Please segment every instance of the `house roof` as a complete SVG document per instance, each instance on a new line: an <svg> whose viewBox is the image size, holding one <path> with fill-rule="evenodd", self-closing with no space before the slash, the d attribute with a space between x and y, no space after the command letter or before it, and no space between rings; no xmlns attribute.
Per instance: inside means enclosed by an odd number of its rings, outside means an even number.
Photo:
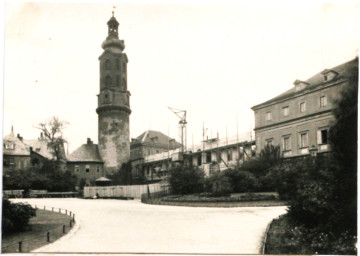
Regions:
<svg viewBox="0 0 360 256"><path fill-rule="evenodd" d="M334 82L349 78L349 77L353 76L355 72L358 72L358 56L356 58L348 62L342 64L330 69L326 69L323 71L316 74L303 82L309 84L301 90L296 91L295 86L281 94L271 99L260 104L256 105L252 107L253 110L287 98L301 94L305 91L312 90L322 87ZM332 72L336 74L335 78L328 81L324 81L324 74L328 73ZM296 80L295 83L298 81L300 80Z"/></svg>
<svg viewBox="0 0 360 256"><path fill-rule="evenodd" d="M12 130L10 134L5 136L3 140L4 144L4 149L3 154L12 155L19 155L30 156L30 148L32 148L33 152L35 152L43 157L48 159L52 159L53 158L53 154L52 153L51 148L48 147L48 143L46 139L41 136L40 138L31 140L27 140L22 138L19 134L15 137L13 130ZM62 147L61 153L61 157L62 159L66 159L65 152L64 148ZM5 145L10 145L10 144L14 145L14 149L10 149L12 148Z"/></svg>
<svg viewBox="0 0 360 256"><path fill-rule="evenodd" d="M152 130L147 130L135 139L132 140L131 145L142 144L153 145L167 147L169 146L169 141L174 141L174 144L170 145L171 148L178 148L182 145L180 143L169 137L161 132Z"/></svg>
<svg viewBox="0 0 360 256"><path fill-rule="evenodd" d="M24 142L28 147L30 151L30 147L31 147L33 151L48 159L52 159L53 157L53 155L48 147L48 143L45 139L27 140L23 139Z"/></svg>
<svg viewBox="0 0 360 256"><path fill-rule="evenodd" d="M18 137L14 135L13 130L10 134L5 136L3 140L4 145L10 145L14 147L12 148L14 149L8 148L5 146L3 148L3 154L8 155L17 155L30 156L30 150L28 146L21 141Z"/></svg>
<svg viewBox="0 0 360 256"><path fill-rule="evenodd" d="M68 156L68 161L75 162L103 162L103 161L100 156L97 144L90 143L88 142L87 144L83 144Z"/></svg>

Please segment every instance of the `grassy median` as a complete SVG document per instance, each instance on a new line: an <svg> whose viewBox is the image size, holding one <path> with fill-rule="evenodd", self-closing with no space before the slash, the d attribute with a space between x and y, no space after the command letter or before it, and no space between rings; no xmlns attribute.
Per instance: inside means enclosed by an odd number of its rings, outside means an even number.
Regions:
<svg viewBox="0 0 360 256"><path fill-rule="evenodd" d="M20 232L15 232L8 235L2 237L2 253L14 253L19 252L19 242L22 241L21 248L21 252L29 252L45 245L49 243L47 240L47 232L50 232L50 243L60 238L71 230L70 221L72 218L70 216L60 213L42 210L38 209L36 213L37 216L32 218L29 225L28 229L24 231ZM65 224L65 234L63 228L63 227Z"/></svg>

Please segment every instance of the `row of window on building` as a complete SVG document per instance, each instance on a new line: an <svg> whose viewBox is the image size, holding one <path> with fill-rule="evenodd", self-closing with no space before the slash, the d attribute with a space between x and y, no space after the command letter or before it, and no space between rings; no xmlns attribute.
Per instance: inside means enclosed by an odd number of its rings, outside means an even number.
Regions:
<svg viewBox="0 0 360 256"><path fill-rule="evenodd" d="M319 104L320 108L323 108L327 106L327 100L326 96L321 96L319 99ZM290 115L290 110L289 106L286 106L282 108L283 116L285 117ZM299 108L301 114L302 113L306 112L306 102L304 101L299 104ZM265 117L266 121L271 121L272 119L272 115L270 111L268 112L266 112Z"/></svg>
<svg viewBox="0 0 360 256"><path fill-rule="evenodd" d="M320 145L324 144L328 144L328 128L322 128L317 131L317 144ZM303 148L309 147L309 144L308 131L303 131L298 134L299 139L299 145L298 145L300 149ZM289 135L283 135L282 138L282 145L283 151L288 151L292 150L291 139L292 134L287 134ZM266 139L267 146L268 145L273 145L273 138L268 138L270 139Z"/></svg>
<svg viewBox="0 0 360 256"><path fill-rule="evenodd" d="M90 165L85 165L85 173L89 173L91 172ZM75 173L80 173L80 166L76 165L75 168ZM98 173L100 173L100 166L96 166L95 172L96 171Z"/></svg>

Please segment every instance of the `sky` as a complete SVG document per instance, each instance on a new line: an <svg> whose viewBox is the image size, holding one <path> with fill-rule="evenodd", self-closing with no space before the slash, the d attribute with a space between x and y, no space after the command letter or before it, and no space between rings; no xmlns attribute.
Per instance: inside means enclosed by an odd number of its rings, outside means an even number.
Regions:
<svg viewBox="0 0 360 256"><path fill-rule="evenodd" d="M119 38L125 41L125 52L128 57L128 88L131 93L130 137L135 138L148 129L160 131L178 140L178 117L167 108L171 107L187 111L187 145L201 143L203 126L207 129L205 137L215 137L218 132L220 137L231 136L251 131L254 127L254 115L251 107L274 97L291 88L296 79L305 80L317 73L351 60L358 55L359 41L359 6L353 1L343 3L339 1L323 2L278 2L212 1L208 3L197 1L177 1L173 2L155 1L131 1L77 3L71 2L33 2L29 3L8 1L5 5L5 24L3 84L3 135L10 134L11 126L26 139L38 138L40 131L35 127L55 115L69 123L63 134L69 143L70 153L90 138L97 144L97 95L99 91L99 57L103 51L101 44L107 36L107 22L115 5L115 16L119 22Z"/></svg>

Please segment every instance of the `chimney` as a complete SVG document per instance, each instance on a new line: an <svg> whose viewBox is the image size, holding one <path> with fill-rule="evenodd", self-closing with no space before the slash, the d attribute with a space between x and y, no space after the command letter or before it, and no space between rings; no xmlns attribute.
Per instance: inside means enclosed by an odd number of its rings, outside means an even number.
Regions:
<svg viewBox="0 0 360 256"><path fill-rule="evenodd" d="M90 138L87 138L87 142L88 146L89 144L93 144L93 143Z"/></svg>
<svg viewBox="0 0 360 256"><path fill-rule="evenodd" d="M21 141L23 141L23 137L20 136L20 134L17 134L17 138Z"/></svg>

